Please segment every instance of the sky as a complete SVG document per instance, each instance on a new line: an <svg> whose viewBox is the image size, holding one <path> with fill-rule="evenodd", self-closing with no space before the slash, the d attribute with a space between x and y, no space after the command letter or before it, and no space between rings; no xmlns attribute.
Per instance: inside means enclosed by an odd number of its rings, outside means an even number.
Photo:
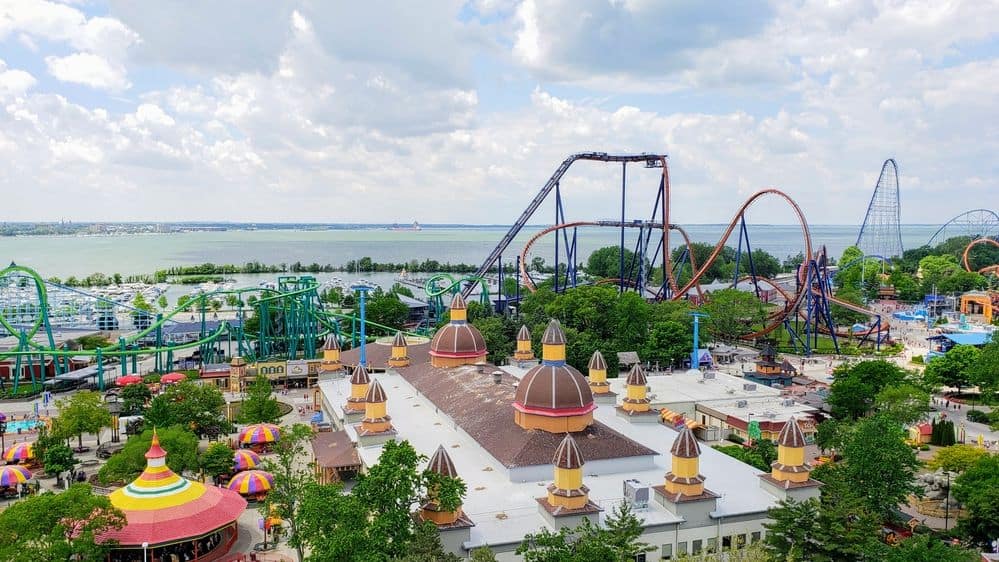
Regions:
<svg viewBox="0 0 999 562"><path fill-rule="evenodd" d="M999 0L830 0L705 2L698 0L468 0L331 2L322 0L120 0L98 1L0 0L0 221L143 221L512 223L568 154L585 151L668 154L672 189L671 220L681 224L729 222L745 200L761 188L776 187L795 199L811 224L860 224L885 158L899 163L903 223L941 223L966 209L999 207L999 57ZM621 166L577 162L559 184L567 220L598 220L620 216ZM637 165L627 168L627 216L647 219L653 207L660 172ZM746 213L752 223L787 224L796 220L788 205L778 198L763 198ZM554 216L549 202L535 224Z"/></svg>

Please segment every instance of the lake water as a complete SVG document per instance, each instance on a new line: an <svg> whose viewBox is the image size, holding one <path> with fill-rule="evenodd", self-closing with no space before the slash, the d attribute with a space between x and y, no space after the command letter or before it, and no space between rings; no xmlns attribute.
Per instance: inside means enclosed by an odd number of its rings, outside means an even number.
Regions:
<svg viewBox="0 0 999 562"><path fill-rule="evenodd" d="M307 231L273 230L202 232L105 236L45 236L0 238L0 258L33 268L45 277L85 276L94 272L130 274L145 274L171 266L190 265L208 262L241 264L250 261L272 264L300 262L338 265L367 256L378 262L405 262L430 258L442 262L480 264L505 233L506 227L480 227L440 228L433 227L418 231L397 231L372 229ZM791 225L749 225L752 247L763 249L780 258L796 254L803 249L799 227ZM813 248L825 243L831 256L839 257L845 247L855 243L858 226L817 225L811 227ZM577 240L581 262L596 248L618 243L620 231L612 228L580 228ZM931 225L907 225L902 227L903 244L907 247L921 246L939 227ZM716 244L724 225L691 225L684 227L694 241ZM504 254L504 264L511 266L527 240L543 227L527 226ZM554 254L554 234L533 246L532 256L540 256L551 264ZM625 229L626 243L634 248L638 229ZM736 231L728 242L732 247L739 243ZM673 235L670 243L677 244L680 235Z"/></svg>

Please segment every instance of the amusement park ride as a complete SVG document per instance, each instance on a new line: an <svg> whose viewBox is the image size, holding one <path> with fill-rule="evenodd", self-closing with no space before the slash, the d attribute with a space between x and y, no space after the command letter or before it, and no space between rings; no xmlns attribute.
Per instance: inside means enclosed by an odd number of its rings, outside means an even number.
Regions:
<svg viewBox="0 0 999 562"><path fill-rule="evenodd" d="M819 337L828 337L837 351L842 337L878 346L890 340L889 320L878 312L834 298L825 247L813 248L810 231L803 212L790 196L772 187L753 194L739 207L705 262L698 265L685 229L670 221L671 188L666 154L613 155L589 151L572 155L564 160L474 274L458 278L443 273L426 280L424 288L431 308L440 316L444 309L443 297L460 291L467 299L478 284L480 303L506 311L508 303L519 301L522 288L533 293L537 286L528 269L528 256L537 240L554 233L554 291L560 292L579 284L577 230L584 227L613 228L620 230L618 277L600 282L613 282L621 291L636 290L646 298L659 300L710 299L700 284L703 277L720 255L734 232L738 230L733 287L749 287L760 298L761 285L780 296L763 324L744 338L762 338L783 326L793 348L806 355L817 349ZM13 264L0 272L0 287L16 287L19 293L18 304L0 303L0 326L13 344L0 351L0 360L11 364L13 389L17 391L24 365L28 367L33 384L44 382L46 363L53 362L56 380L75 380L70 372L70 356L90 356L95 359L98 388L105 387L105 359L117 359L121 375L137 371L138 356L153 356L157 372L172 367L174 353L196 348L203 362L217 361L226 353L253 360L280 357L291 360L315 358L317 342L328 334L344 339L343 321L349 324L351 345L357 346L367 324L393 333L398 329L362 320L359 316L325 310L319 296L319 282L312 276L279 277L277 285L200 293L183 305L151 318L149 313L109 299L47 281L31 269ZM784 285L756 274L745 212L763 198L785 202L800 225L803 261L792 280ZM566 220L562 179L577 160L621 165L619 220ZM48 300L49 291L74 291L100 311L96 327L104 332L117 325L116 311L132 316L134 332L103 348L76 351L56 342L53 319L59 312ZM884 162L857 244L882 263L902 252L899 230L897 165L892 159ZM516 256L516 291L511 296L505 289L502 257L522 229L554 192L555 224L533 235ZM658 170L658 186L648 219L630 220L627 214L628 164L642 164L644 168ZM987 243L999 246L999 217L991 211L974 210L955 217L934 234L930 242L950 228L967 226L984 238L973 241L965 251L965 267L970 270L967 255L974 246ZM177 322L176 316L193 310L199 319L196 339L175 344L164 340L164 327ZM847 327L835 326L830 309L833 304L869 316L869 323ZM236 296L236 321L209 321L212 301ZM486 275L495 267L498 272L498 299L492 301ZM671 232L679 233L681 244L677 259L672 258ZM247 310L254 311L260 327L247 330ZM739 263L745 259L749 274L740 278ZM246 308L247 296L256 292L258 299ZM980 271L997 273L999 265L991 265ZM625 260L626 248L634 248L632 260ZM638 233L630 243L626 233Z"/></svg>

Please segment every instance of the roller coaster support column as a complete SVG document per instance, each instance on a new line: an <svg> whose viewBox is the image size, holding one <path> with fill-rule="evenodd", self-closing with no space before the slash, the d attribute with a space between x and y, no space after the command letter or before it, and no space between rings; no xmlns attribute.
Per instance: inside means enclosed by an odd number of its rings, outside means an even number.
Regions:
<svg viewBox="0 0 999 562"><path fill-rule="evenodd" d="M350 290L359 292L360 328L360 350L359 361L361 365L367 367L366 354L366 296L371 287L364 285L353 285Z"/></svg>
<svg viewBox="0 0 999 562"><path fill-rule="evenodd" d="M156 346L157 350L155 353L155 370L160 373L164 373L167 372L162 363L162 358L160 350L163 346L162 329L162 325L161 325L163 317L162 313L158 313L156 319L157 324L156 333Z"/></svg>
<svg viewBox="0 0 999 562"><path fill-rule="evenodd" d="M625 228L624 224L626 219L626 168L627 162L622 162L621 202L621 222L620 235L619 258L619 293L623 294L625 290L624 269L624 255L625 233Z"/></svg>
<svg viewBox="0 0 999 562"><path fill-rule="evenodd" d="M688 313L693 317L693 349L691 357L691 369L699 369L700 362L699 347L699 321L701 317L707 317L707 314L699 312L692 312Z"/></svg>
<svg viewBox="0 0 999 562"><path fill-rule="evenodd" d="M102 349L98 347L96 350L97 374L98 390L103 391L105 386L104 375L104 366L102 354Z"/></svg>
<svg viewBox="0 0 999 562"><path fill-rule="evenodd" d="M739 244L736 251L735 262L735 270L734 274L733 287L737 288L738 282L740 275L740 264L744 240L749 268L749 274L753 282L756 298L760 297L759 286L755 269L749 235L746 225L744 214L740 220Z"/></svg>
<svg viewBox="0 0 999 562"><path fill-rule="evenodd" d="M121 351L119 360L120 364L121 375L126 377L127 373L127 357L125 353L126 349L126 342L124 337L119 337L119 343L120 351Z"/></svg>

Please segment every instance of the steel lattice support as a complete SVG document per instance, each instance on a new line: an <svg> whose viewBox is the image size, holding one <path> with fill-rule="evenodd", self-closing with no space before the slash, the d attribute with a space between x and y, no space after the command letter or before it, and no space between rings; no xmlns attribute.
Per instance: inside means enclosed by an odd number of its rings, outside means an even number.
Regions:
<svg viewBox="0 0 999 562"><path fill-rule="evenodd" d="M903 252L900 229L900 204L898 170L895 159L888 159L884 163L876 186L868 207L864 222L858 235L856 244L865 254L878 255L889 257L901 256Z"/></svg>

